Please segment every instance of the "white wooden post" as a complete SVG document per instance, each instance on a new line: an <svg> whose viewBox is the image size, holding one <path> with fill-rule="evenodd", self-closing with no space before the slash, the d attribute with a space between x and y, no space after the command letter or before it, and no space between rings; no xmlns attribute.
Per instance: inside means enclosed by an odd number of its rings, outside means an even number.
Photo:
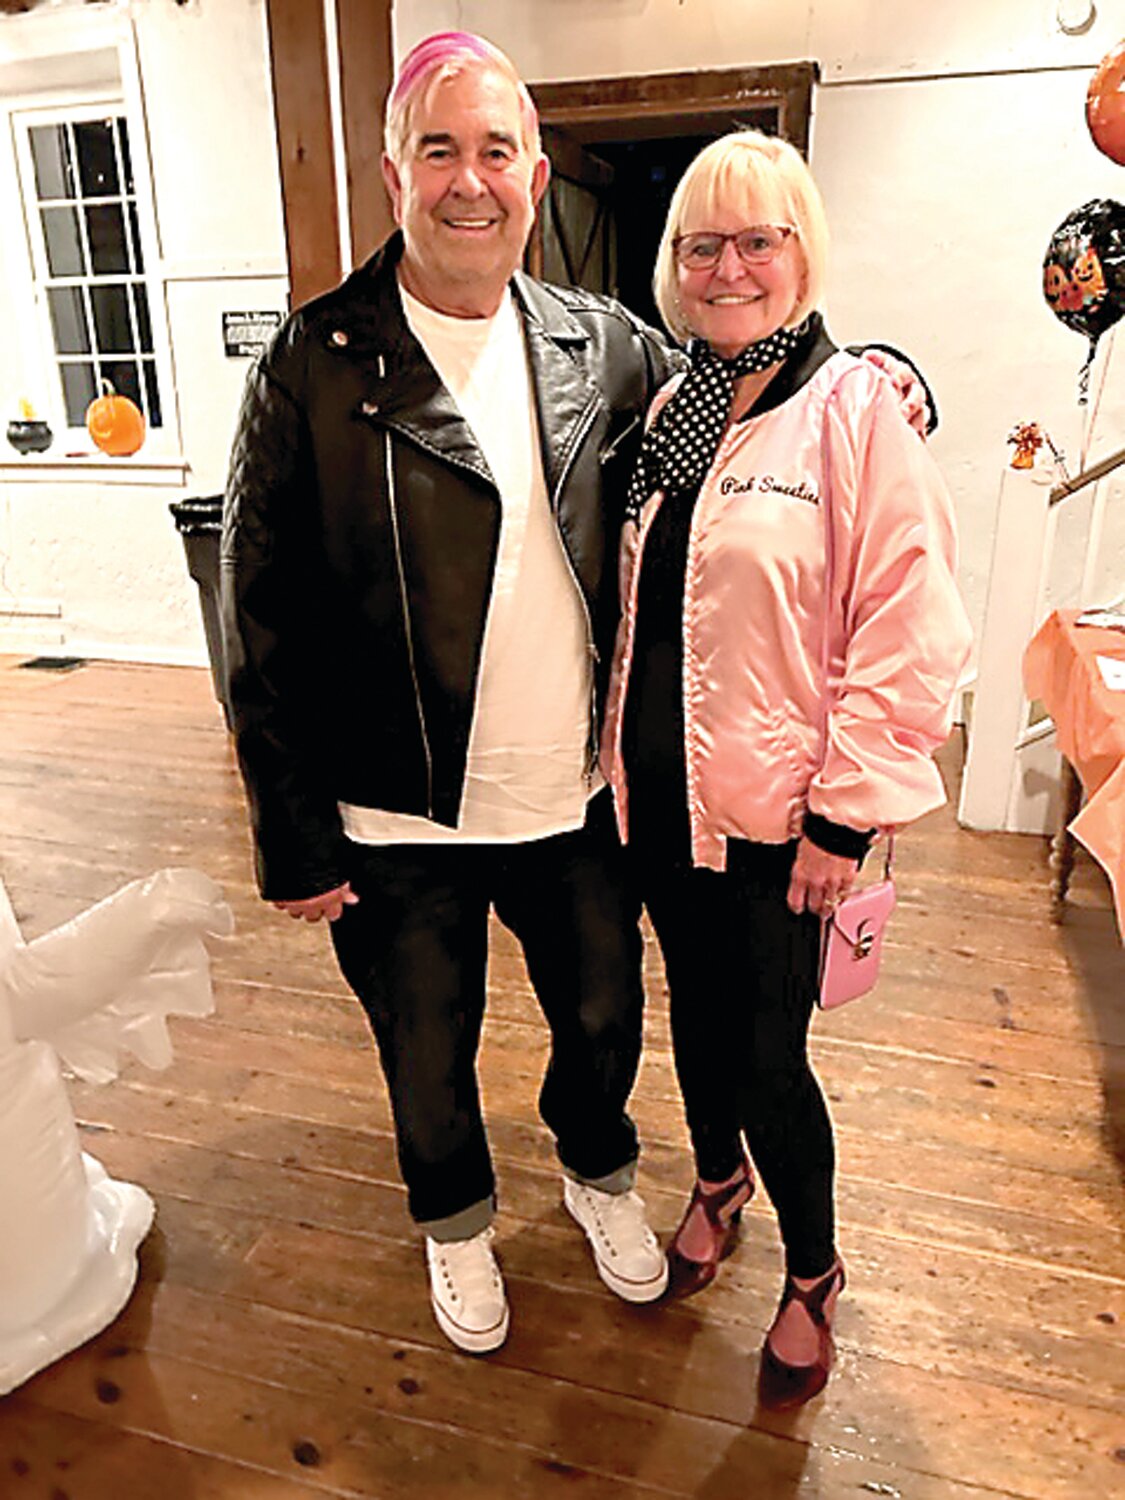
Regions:
<svg viewBox="0 0 1125 1500"><path fill-rule="evenodd" d="M1004 469L1001 485L969 738L969 748L962 784L958 819L966 826L984 831L1008 828L1013 781L1017 771L1017 746L1025 727L1026 706L1021 669L1023 651L1037 628L1052 526L1049 475L1041 470Z"/></svg>

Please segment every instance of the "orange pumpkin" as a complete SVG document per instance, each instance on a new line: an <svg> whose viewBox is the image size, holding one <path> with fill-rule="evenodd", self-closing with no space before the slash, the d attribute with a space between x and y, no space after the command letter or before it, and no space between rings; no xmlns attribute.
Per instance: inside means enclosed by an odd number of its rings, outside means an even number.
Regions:
<svg viewBox="0 0 1125 1500"><path fill-rule="evenodd" d="M86 425L93 442L101 451L114 456L127 456L133 454L142 446L145 436L145 422L143 414L133 401L117 394L109 381L102 380L103 394L89 404L86 414Z"/></svg>

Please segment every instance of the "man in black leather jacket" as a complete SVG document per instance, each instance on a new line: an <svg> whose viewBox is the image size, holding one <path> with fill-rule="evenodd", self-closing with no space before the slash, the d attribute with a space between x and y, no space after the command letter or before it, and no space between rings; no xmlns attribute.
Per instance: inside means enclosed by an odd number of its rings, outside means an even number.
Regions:
<svg viewBox="0 0 1125 1500"><path fill-rule="evenodd" d="M328 918L342 969L369 1014L387 1079L411 1213L425 1231L432 1304L440 1327L460 1348L483 1353L504 1341L508 1303L490 1245L495 1186L477 1093L476 1052L485 1003L486 924L491 907L520 940L553 1043L539 1101L564 1169L564 1203L588 1235L602 1280L627 1301L651 1301L665 1290L667 1266L633 1187L638 1140L625 1108L639 1059L642 1001L638 919L593 753L617 615L616 554L627 483L649 402L676 362L656 333L608 298L545 286L517 270L547 174L532 103L507 59L478 38L456 34L427 39L404 60L388 110L387 178L401 231L339 287L293 314L251 375L234 444L221 567L235 735L253 821L261 895L296 918ZM525 480L496 477L520 443L530 456ZM480 370L507 370L503 389L480 390ZM559 725L555 703L578 705ZM520 585L534 565L535 589Z"/></svg>

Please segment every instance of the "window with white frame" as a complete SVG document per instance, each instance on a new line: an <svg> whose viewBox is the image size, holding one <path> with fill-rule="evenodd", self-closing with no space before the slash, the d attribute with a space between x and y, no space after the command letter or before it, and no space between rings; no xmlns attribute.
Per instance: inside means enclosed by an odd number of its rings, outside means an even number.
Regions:
<svg viewBox="0 0 1125 1500"><path fill-rule="evenodd" d="M129 396L143 411L150 430L164 426L166 406L146 274L145 248L127 117L121 107L104 104L20 115L17 125L17 153L37 298L43 309L67 427L83 427L87 405L109 385L119 394Z"/></svg>

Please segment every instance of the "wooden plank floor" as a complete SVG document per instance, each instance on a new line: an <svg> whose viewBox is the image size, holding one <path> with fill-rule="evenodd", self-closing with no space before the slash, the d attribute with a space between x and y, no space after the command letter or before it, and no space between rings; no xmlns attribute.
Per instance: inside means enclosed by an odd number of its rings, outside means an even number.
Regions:
<svg viewBox="0 0 1125 1500"><path fill-rule="evenodd" d="M901 841L900 901L880 995L819 1023L815 1047L839 1131L841 1240L851 1282L839 1316L840 1364L823 1400L789 1418L755 1411L755 1355L777 1299L780 1261L773 1216L758 1195L741 1247L710 1291L686 1304L635 1309L616 1301L596 1280L582 1239L562 1211L551 1147L533 1112L545 1036L512 941L498 931L482 1072L503 1197L497 1237L513 1305L510 1342L487 1361L456 1354L430 1315L420 1252L397 1180L387 1104L360 1014L335 972L324 934L277 917L253 893L240 790L206 672L97 663L66 674L28 671L0 660L0 868L28 938L46 930L133 878L165 864L196 864L225 886L239 929L215 960L218 1011L211 1020L173 1022L176 1062L162 1075L132 1066L110 1087L71 1086L84 1143L114 1175L145 1184L159 1205L133 1301L108 1331L0 1402L0 1496L21 1500L283 1500L340 1495L374 1500L680 1496L725 1500L886 1496L899 1500L1125 1496L1125 1268L1122 1173L1125 1156L1125 962L1100 874L1081 863L1066 926L1050 927L1043 840L962 832L946 810ZM661 1233L672 1229L692 1177L671 1064L660 964L649 944L647 1050L634 1105L645 1143L640 1186Z"/></svg>

